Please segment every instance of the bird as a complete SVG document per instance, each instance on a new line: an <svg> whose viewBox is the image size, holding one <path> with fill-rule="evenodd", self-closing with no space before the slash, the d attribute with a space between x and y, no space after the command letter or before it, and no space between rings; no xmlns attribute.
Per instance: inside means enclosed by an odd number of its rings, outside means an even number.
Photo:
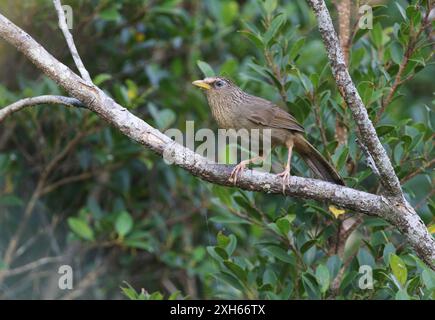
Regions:
<svg viewBox="0 0 435 320"><path fill-rule="evenodd" d="M287 161L284 171L278 174L282 179L283 194L290 181L291 162L293 150L302 158L313 173L319 178L338 185L344 185L344 181L335 169L305 137L304 127L290 114L272 102L245 92L229 79L219 76L215 77L207 77L201 80L195 80L191 84L204 90L207 98L211 113L219 128L240 130L241 129L271 129L271 145L272 149L278 146L282 146L288 148ZM236 184L238 177L248 164L265 159L265 152L261 152L259 156L242 161L233 168L229 179Z"/></svg>

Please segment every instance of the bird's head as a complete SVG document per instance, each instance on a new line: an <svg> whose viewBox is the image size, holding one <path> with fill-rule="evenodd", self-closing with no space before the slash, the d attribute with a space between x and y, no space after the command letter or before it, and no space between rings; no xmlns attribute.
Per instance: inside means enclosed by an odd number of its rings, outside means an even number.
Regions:
<svg viewBox="0 0 435 320"><path fill-rule="evenodd" d="M236 85L230 80L222 77L208 77L202 80L195 80L192 84L204 90L206 94L209 104L212 110L221 109L230 109L236 106L246 98L247 94L245 93Z"/></svg>
<svg viewBox="0 0 435 320"><path fill-rule="evenodd" d="M197 80L192 82L192 84L204 90L207 96L226 96L231 95L236 92L240 92L240 90L231 80L221 77L208 77L201 80Z"/></svg>

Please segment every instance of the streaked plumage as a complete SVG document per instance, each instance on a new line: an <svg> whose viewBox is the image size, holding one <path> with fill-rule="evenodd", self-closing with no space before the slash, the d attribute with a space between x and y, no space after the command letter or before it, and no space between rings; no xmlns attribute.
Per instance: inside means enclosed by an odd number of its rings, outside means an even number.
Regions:
<svg viewBox="0 0 435 320"><path fill-rule="evenodd" d="M262 129L267 128L272 130L272 147L279 145L289 148L289 157L286 169L282 174L284 180L289 178L291 152L293 148L304 160L315 175L325 180L338 184L344 185L343 181L332 165L329 164L324 158L304 137L304 129L293 116L269 101L259 97L254 96L244 92L231 81L227 79L219 77L201 79L192 83L204 89L211 109L212 115L220 128L229 129ZM246 161L239 164L240 168L235 168L235 175L234 180L236 180L238 172L250 161Z"/></svg>

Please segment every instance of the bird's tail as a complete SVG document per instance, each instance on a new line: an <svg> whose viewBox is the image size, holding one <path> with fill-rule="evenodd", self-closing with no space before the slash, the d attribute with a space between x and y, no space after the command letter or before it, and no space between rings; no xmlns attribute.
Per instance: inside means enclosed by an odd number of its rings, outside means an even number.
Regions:
<svg viewBox="0 0 435 320"><path fill-rule="evenodd" d="M313 147L302 135L298 135L295 141L295 150L303 159L316 176L332 183L341 185L345 185L344 181L333 166L322 156L320 152Z"/></svg>

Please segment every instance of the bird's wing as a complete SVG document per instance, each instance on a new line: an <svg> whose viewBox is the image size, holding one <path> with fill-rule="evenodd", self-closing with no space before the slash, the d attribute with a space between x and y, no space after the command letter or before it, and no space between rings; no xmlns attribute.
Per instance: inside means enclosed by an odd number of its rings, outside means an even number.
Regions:
<svg viewBox="0 0 435 320"><path fill-rule="evenodd" d="M252 105L249 109L248 119L254 123L273 128L285 129L304 133L304 129L302 125L298 123L296 119L290 114L266 100L267 104L265 103L261 105L256 104Z"/></svg>

